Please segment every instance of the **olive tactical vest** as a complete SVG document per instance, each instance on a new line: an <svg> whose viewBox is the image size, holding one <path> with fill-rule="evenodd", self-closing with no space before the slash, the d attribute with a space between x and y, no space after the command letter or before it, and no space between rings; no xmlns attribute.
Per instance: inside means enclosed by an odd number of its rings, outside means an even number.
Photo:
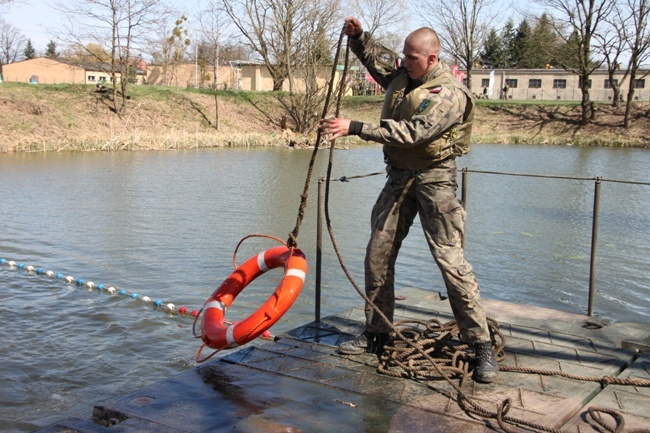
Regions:
<svg viewBox="0 0 650 433"><path fill-rule="evenodd" d="M421 170L447 158L461 156L469 152L470 139L472 127L474 101L470 92L449 71L445 71L441 75L413 90L408 95L403 96L406 87L409 82L408 74L402 74L395 78L387 88L380 119L391 119L396 121L409 120L418 112L423 102L429 95L429 91L437 86L450 86L460 89L467 97L467 102L462 122L454 126L428 142L410 148L406 148L384 145L384 155L388 164L398 168L413 170Z"/></svg>

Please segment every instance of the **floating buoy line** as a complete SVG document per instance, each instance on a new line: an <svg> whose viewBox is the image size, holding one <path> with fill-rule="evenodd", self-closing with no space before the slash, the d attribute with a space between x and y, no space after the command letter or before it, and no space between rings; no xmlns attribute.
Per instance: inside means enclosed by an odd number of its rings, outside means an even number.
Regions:
<svg viewBox="0 0 650 433"><path fill-rule="evenodd" d="M23 270L27 273L44 276L64 281L69 284L74 284L79 287L96 290L99 293L106 293L110 295L118 295L123 296L149 304L153 305L155 309L170 313L188 317L195 318L200 314L200 310L188 308L182 305L177 307L175 303L165 301L160 299L156 299L123 289L119 289L113 286L102 284L96 284L92 281L88 281L48 270L45 270L41 267L37 267L2 258L0 258L0 265L4 265L13 270ZM267 330L259 337L266 339L273 340L275 337ZM234 324L235 322L229 323Z"/></svg>

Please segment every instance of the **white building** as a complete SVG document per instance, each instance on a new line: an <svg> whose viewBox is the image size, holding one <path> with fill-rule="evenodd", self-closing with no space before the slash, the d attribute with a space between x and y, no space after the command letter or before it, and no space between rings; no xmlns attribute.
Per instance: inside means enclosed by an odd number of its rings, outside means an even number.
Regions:
<svg viewBox="0 0 650 433"><path fill-rule="evenodd" d="M503 99L503 88L508 85L507 99L520 100L581 100L582 94L578 76L560 69L472 69L472 92L478 95L483 95L485 87L490 99ZM608 73L604 70L596 70L590 76L590 101L612 101L613 92ZM650 70L637 71L635 86L634 100L643 101L650 101L650 77L646 77ZM623 80L623 71L617 71L618 79L623 99L627 96L629 77Z"/></svg>

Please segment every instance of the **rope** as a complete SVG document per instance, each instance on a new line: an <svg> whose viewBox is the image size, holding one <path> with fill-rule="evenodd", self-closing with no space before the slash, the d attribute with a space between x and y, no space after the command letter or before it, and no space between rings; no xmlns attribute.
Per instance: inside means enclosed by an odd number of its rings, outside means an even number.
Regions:
<svg viewBox="0 0 650 433"><path fill-rule="evenodd" d="M233 254L233 266L235 270L238 266L236 260L236 256L240 246L241 246L244 241L252 237L258 237L272 239L277 241L282 244L286 246L287 244L283 241L275 236L263 234L249 234L240 240L237 245Z"/></svg>
<svg viewBox="0 0 650 433"><path fill-rule="evenodd" d="M397 377L431 380L439 379L438 370L445 371L450 378L459 378L461 385L466 378L472 375L473 355L469 356L465 352L470 346L461 342L459 338L460 331L455 319L446 323L442 323L436 319L427 321L409 320L397 322L393 326L399 327L402 335L417 346L417 350L402 339L394 339L385 346L380 358L378 369L381 373ZM501 333L495 320L488 318L488 325L497 361L503 361L506 356L504 349L505 339ZM423 357L423 353L429 354L435 361L440 369L433 368L428 360Z"/></svg>
<svg viewBox="0 0 650 433"><path fill-rule="evenodd" d="M600 383L603 387L606 385L617 385L643 387L650 387L650 380L629 378L622 378L607 376L601 376L603 377L577 375L559 371L539 369L517 366L509 366L505 365L500 367L501 371L515 372L551 376L563 377L579 381L594 382Z"/></svg>
<svg viewBox="0 0 650 433"><path fill-rule="evenodd" d="M303 191L301 195L301 201L299 206L296 224L293 230L289 233L289 237L286 244L291 248L297 246L297 239L301 225L303 220L308 197L308 192L310 184L313 168L320 143L322 138L320 129L318 129L316 141L309 164L307 174ZM322 118L326 117L331 101L334 85L334 78L336 74L336 69L343 39L344 34L343 29L340 34L332 68L331 77L328 84L328 88L323 111ZM344 88L344 83L345 73L347 69L347 60L346 65L341 83L340 89ZM339 109L342 92L340 90L337 105L337 114Z"/></svg>
<svg viewBox="0 0 650 433"><path fill-rule="evenodd" d="M316 141L309 164L304 187L302 193L295 227L289 234L289 239L285 242L278 238L270 235L258 234L250 234L241 239L237 245L233 254L233 265L236 270L237 266L236 256L240 246L247 239L251 237L260 237L274 239L290 248L292 252L297 246L297 240L299 233L300 227L303 221L313 169L316 157L322 137L320 129L318 129ZM342 29L338 42L335 57L332 68L331 77L328 86L322 117L326 116L330 106L334 85L334 78L336 74L336 68L341 49L344 33ZM342 96L344 92L348 66L348 54L346 51L346 59L344 71L340 81L339 91L336 108L337 116L340 110ZM201 354L206 345L204 342L196 354L196 362L203 362L214 356L219 350L214 351L208 356L201 358ZM194 317L193 333L195 337L200 338L196 334L196 324L204 308L201 308Z"/></svg>
<svg viewBox="0 0 650 433"><path fill-rule="evenodd" d="M608 431L614 433L622 433L625 426L625 419L621 413L612 409L603 407L593 406L588 409L588 414L594 422ZM602 418L601 413L610 415L615 420L615 426L610 425ZM626 430L625 433L650 433L650 429L643 428L643 429Z"/></svg>
<svg viewBox="0 0 650 433"><path fill-rule="evenodd" d="M104 292L110 295L120 295L147 303L151 303L155 309L186 317L191 317L193 320L192 332L196 338L196 326L197 320L203 309L189 309L184 306L177 307L174 303L157 299L153 300L147 296L142 296L134 292L127 291L126 289L117 289L113 286L102 284L95 284L94 282L68 276L38 267L0 258L0 265L6 265L12 270L24 270L28 274L32 274L41 275L62 280L69 284L74 284L79 287L84 287L88 289L94 289L98 292ZM197 362L202 362L214 356L218 351L216 351L205 358L201 359L200 356L205 346L203 343L196 356ZM268 331L266 331L258 337L266 340L275 341L275 336ZM249 235L248 237L256 236L273 238L272 236L262 235ZM224 320L225 325L231 325L235 323ZM279 238L279 242L283 243Z"/></svg>
<svg viewBox="0 0 650 433"><path fill-rule="evenodd" d="M472 170L465 168L461 172L486 174L505 175L520 177L527 177L551 179L577 180L606 182L626 184L641 185L650 185L650 182L633 181L629 181L603 178L599 176L591 177L579 177L569 176L547 175L533 174L517 173L496 171L476 170Z"/></svg>
<svg viewBox="0 0 650 433"><path fill-rule="evenodd" d="M176 313L182 316L190 316L195 317L200 311L193 309L189 309L182 305L178 307L174 303L158 299L153 299L148 296L143 295L124 289L120 289L108 284L97 284L92 281L87 281L81 278L76 278L72 276L68 276L38 267L0 258L0 265L5 265L14 270L23 270L28 274L34 274L62 280L69 284L74 284L79 287L83 287L87 289L93 289L99 292L111 295L119 295L151 304L156 308L171 313Z"/></svg>
<svg viewBox="0 0 650 433"><path fill-rule="evenodd" d="M435 374L437 370L427 365L428 361L421 356L419 352L429 353L436 361L441 370L448 372L451 378L459 378L461 383L472 374L472 357L466 355L465 351L469 348L467 344L457 343L460 339L459 328L454 320L443 324L434 318L427 322L414 320L395 322L394 327L400 326L402 335L406 337L418 345L419 350L415 350L404 341L396 338L386 345L380 358L381 362L378 369L381 373L397 377L433 380L439 377ZM587 376L568 373L560 371L540 369L518 366L500 365L500 371L514 372L562 377L575 380L596 382L602 385L615 385L645 387L650 387L650 380L635 378L622 378L607 376ZM499 329L498 323L493 318L488 318L488 325L497 361L501 362L506 359L505 349L505 338Z"/></svg>
<svg viewBox="0 0 650 433"><path fill-rule="evenodd" d="M362 175L350 176L343 176L339 178L329 179L329 181L334 181L347 182L352 179L362 178L367 177L379 175L384 175L387 173L384 171L380 172L378 172L370 173Z"/></svg>

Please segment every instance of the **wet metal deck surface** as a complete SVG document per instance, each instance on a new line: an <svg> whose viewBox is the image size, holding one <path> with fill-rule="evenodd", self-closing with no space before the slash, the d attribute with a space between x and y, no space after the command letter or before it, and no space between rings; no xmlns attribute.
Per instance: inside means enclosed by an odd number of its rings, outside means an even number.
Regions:
<svg viewBox="0 0 650 433"><path fill-rule="evenodd" d="M425 383L382 375L376 371L377 360L373 355L347 356L337 354L335 346L360 332L364 318L362 309L355 308L293 330L272 342L245 347L226 356L97 407L87 420L66 419L37 431L43 433L76 432L455 432L501 431L495 420L466 414L457 404L452 387L443 380ZM502 364L561 371L584 376L614 376L650 380L650 329L647 325L615 324L597 328L587 323L588 317L494 301L484 301L488 315L497 320L506 339L507 358ZM502 372L494 384L464 383L461 390L491 412L506 398L511 398L512 407L508 415L551 428L578 433L602 431L590 425L584 413L589 406L602 406L617 410L625 416L626 429L650 429L650 388L614 385L602 387L599 383L533 374ZM444 322L452 319L448 303L432 292L405 288L399 294L407 297L399 302L395 320L437 318Z"/></svg>

